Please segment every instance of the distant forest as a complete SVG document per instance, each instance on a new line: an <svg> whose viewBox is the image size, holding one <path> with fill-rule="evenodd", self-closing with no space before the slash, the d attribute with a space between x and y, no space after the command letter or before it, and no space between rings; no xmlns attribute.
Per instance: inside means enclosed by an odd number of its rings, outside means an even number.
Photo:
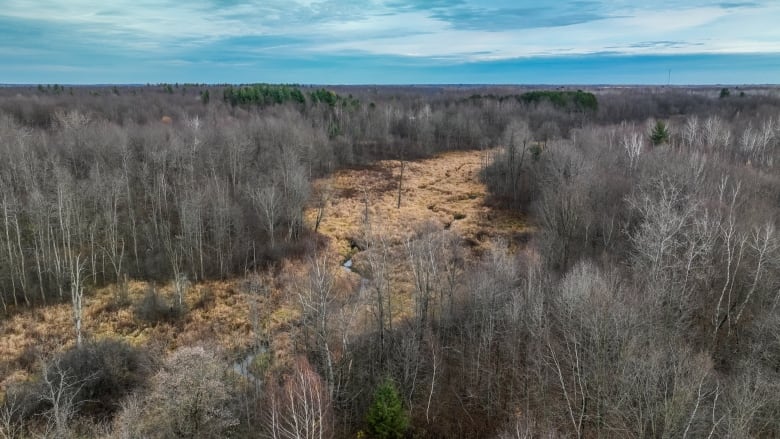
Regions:
<svg viewBox="0 0 780 439"><path fill-rule="evenodd" d="M4 437L376 438L689 437L779 437L780 421L780 90L770 87L666 87L354 86L157 84L142 86L37 86L0 88L0 322L7 327L48 319L47 308L65 304L71 312L75 343L49 355L28 350L0 361L0 435ZM494 242L492 251L471 255L467 244L427 225L409 225L409 236L392 251L378 232L353 243L370 262L361 273L371 294L352 303L317 255L323 240L303 212L323 198L311 182L341 169L370 166L380 160L407 162L454 150L484 150L488 158L479 176L490 192L489 207L523 213L533 230L514 242ZM140 328L187 320L187 291L206 281L237 281L254 295L273 287L283 293L276 303L296 308L285 340L288 357L259 356L262 384L234 372L227 352L177 339L175 349L131 342L121 337L83 338L84 304L96 290L110 288L115 297L102 313L134 312ZM411 282L390 284L388 259L398 259ZM279 275L284 264L300 264L305 274L292 280ZM133 281L151 285L141 300L130 297ZM345 321L348 308L367 310L365 321ZM388 296L409 294L403 310L394 309ZM171 284L172 296L162 296L153 286ZM263 339L255 347L265 349L275 341ZM197 306L212 306L205 294Z"/></svg>

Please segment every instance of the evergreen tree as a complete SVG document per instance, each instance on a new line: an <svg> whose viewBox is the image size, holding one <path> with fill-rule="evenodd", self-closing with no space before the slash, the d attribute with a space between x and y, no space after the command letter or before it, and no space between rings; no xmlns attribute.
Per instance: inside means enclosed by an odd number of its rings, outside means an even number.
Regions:
<svg viewBox="0 0 780 439"><path fill-rule="evenodd" d="M658 120L656 123L651 133L650 137L653 145L658 145L668 143L669 137L670 137L668 129L663 121Z"/></svg>
<svg viewBox="0 0 780 439"><path fill-rule="evenodd" d="M388 377L377 389L373 401L368 411L366 419L371 434L375 437L382 439L397 439L401 438L408 427L409 422L396 388L393 382Z"/></svg>

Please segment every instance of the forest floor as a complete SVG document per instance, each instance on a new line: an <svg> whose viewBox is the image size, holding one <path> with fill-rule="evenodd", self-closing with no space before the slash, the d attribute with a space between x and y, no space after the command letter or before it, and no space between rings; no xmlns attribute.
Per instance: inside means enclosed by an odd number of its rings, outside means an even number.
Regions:
<svg viewBox="0 0 780 439"><path fill-rule="evenodd" d="M338 288L350 289L360 284L359 270L351 271L336 268L355 256L356 267L360 265L360 243L367 213L373 230L381 229L391 248L393 271L398 277L394 290L399 308L409 307L410 294L402 242L424 224L439 230L449 230L458 235L474 255L479 255L500 238L511 246L523 242L531 230L518 214L492 207L487 202L487 189L479 180L479 173L489 159L488 152L482 151L447 152L429 159L404 163L400 208L398 208L398 184L401 168L400 161L382 161L368 167L341 170L328 177L314 181L311 206L305 212L307 226L313 229L320 206L324 206L318 232L327 243L328 263L336 269ZM117 338L163 351L185 345L207 343L240 357L255 344L258 336L252 315L253 310L259 310L263 335L272 341L272 351L282 364L291 350L292 334L300 316L293 295L288 290L302 270L302 261L289 260L276 267L276 274L267 294L249 294L245 278L197 283L189 290L185 315L175 321L141 322L134 311L151 286L148 282L132 281L129 286L129 305L116 305L114 285L95 290L85 296L84 331L91 339ZM73 344L75 337L70 302L64 299L59 303L13 313L0 321L0 392L10 382L27 379L37 368L38 360ZM173 301L173 286L169 283L154 285L160 296Z"/></svg>

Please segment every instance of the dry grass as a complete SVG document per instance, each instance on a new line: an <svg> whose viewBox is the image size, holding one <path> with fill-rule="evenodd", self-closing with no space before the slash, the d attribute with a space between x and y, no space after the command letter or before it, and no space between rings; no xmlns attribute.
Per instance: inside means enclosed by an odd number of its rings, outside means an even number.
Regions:
<svg viewBox="0 0 780 439"><path fill-rule="evenodd" d="M529 231L521 217L509 211L496 210L485 204L487 189L479 180L479 173L487 158L486 152L477 151L460 151L446 153L424 160L406 163L402 187L401 208L397 208L397 186L401 168L399 161L383 161L369 168L339 171L332 176L315 182L315 186L320 190L327 188L331 193L319 229L320 233L331 238L331 245L340 256L345 259L352 255L351 243L358 241L362 234L367 204L369 221L374 229L379 227L392 244L397 244L412 233L415 226L429 221L454 232L472 245L479 248L488 244L492 238L510 236L519 232ZM311 208L306 211L306 219L313 225L318 210Z"/></svg>
<svg viewBox="0 0 780 439"><path fill-rule="evenodd" d="M202 342L214 343L229 351L246 349L252 340L252 328L249 317L249 300L262 300L237 292L240 281L215 281L198 284L189 290L187 304L188 312L178 321L150 323L139 321L135 316L134 305L140 302L148 286L145 282L132 282L129 287L131 306L115 307L112 287L99 289L85 296L84 333L92 339L121 338L135 345L156 344L165 349ZM0 371L9 371L5 377L0 378L0 389L10 379L17 380L26 378L25 363L29 362L29 357L44 356L72 346L76 343L70 303L62 303L18 312L0 322ZM159 294L170 300L172 293L171 284L158 287ZM210 298L202 305L203 291L210 289Z"/></svg>
<svg viewBox="0 0 780 439"><path fill-rule="evenodd" d="M498 210L486 204L487 188L479 179L479 174L488 157L488 153L480 151L461 151L445 153L429 159L405 163L400 208L397 207L398 186L401 164L397 161L382 161L371 167L338 171L332 176L314 182L316 189L330 194L318 232L329 238L330 252L342 261L353 257L353 267L358 273L366 269L364 254L354 247L365 233L366 209L372 233L380 232L389 243L390 277L392 288L392 314L395 320L404 320L413 310L412 283L406 263L407 257L403 243L423 223L432 223L440 230L448 230L461 237L470 248L472 257L481 254L491 246L498 237L512 243L518 235L528 234L531 230L519 214L506 210ZM313 226L317 216L317 209L313 207L306 211L306 219Z"/></svg>

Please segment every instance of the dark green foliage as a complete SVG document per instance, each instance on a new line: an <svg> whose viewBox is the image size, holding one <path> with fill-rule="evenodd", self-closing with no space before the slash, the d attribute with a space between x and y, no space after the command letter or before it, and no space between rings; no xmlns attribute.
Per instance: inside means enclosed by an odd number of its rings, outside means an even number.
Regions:
<svg viewBox="0 0 780 439"><path fill-rule="evenodd" d="M489 94L485 95L479 94L472 94L467 100L473 103L482 100L495 100L502 102L512 99L525 104L537 104L543 102L548 102L559 109L570 111L584 111L595 112L598 108L598 100L594 94L580 90L574 91L548 91L532 91L521 94L507 95L503 95Z"/></svg>
<svg viewBox="0 0 780 439"><path fill-rule="evenodd" d="M585 111L596 111L598 108L598 101L594 94L577 90L576 92L568 91L536 91L524 93L517 98L520 101L527 103L537 103L547 101L551 103L556 107L564 109L571 109Z"/></svg>
<svg viewBox="0 0 780 439"><path fill-rule="evenodd" d="M201 100L203 104L208 104L210 100L210 94L208 90L206 90L201 93Z"/></svg>
<svg viewBox="0 0 780 439"><path fill-rule="evenodd" d="M660 145L668 142L670 137L668 129L664 122L659 120L656 123L651 133L650 138L654 146L655 145Z"/></svg>
<svg viewBox="0 0 780 439"><path fill-rule="evenodd" d="M336 138L337 136L341 134L341 130L340 126L336 123L329 123L327 132L330 139Z"/></svg>
<svg viewBox="0 0 780 439"><path fill-rule="evenodd" d="M730 90L727 88L722 88L720 92L720 93L719 97L722 99L730 96Z"/></svg>
<svg viewBox="0 0 780 439"><path fill-rule="evenodd" d="M235 88L229 85L223 92L223 100L234 106L241 104L241 105L252 104L262 106L267 106L291 102L301 104L305 104L305 98L302 92L296 87L285 85L254 84L254 85Z"/></svg>
<svg viewBox="0 0 780 439"><path fill-rule="evenodd" d="M256 84L248 86L238 87L227 86L223 92L223 100L233 105L257 105L263 107L288 103L307 104L307 97L298 87L289 85ZM308 100L313 106L322 103L332 108L337 106L346 107L357 107L359 101L351 96L345 97L339 95L332 91L324 89L318 89L308 93Z"/></svg>
<svg viewBox="0 0 780 439"><path fill-rule="evenodd" d="M360 102L351 95L344 97L332 91L324 89L319 89L309 93L309 97L312 104L323 103L331 107L339 106L344 107L356 107Z"/></svg>
<svg viewBox="0 0 780 439"><path fill-rule="evenodd" d="M542 151L542 147L538 144L534 144L528 149L531 153L532 159L537 162L540 158Z"/></svg>
<svg viewBox="0 0 780 439"><path fill-rule="evenodd" d="M321 102L327 104L332 107L335 106L338 101L338 97L335 92L324 89L319 89L309 93L310 98L312 103L316 103Z"/></svg>
<svg viewBox="0 0 780 439"><path fill-rule="evenodd" d="M409 425L409 421L402 405L400 397L392 380L386 379L376 390L373 401L368 411L366 418L370 433L375 437L382 439L396 438L397 439L403 436Z"/></svg>

